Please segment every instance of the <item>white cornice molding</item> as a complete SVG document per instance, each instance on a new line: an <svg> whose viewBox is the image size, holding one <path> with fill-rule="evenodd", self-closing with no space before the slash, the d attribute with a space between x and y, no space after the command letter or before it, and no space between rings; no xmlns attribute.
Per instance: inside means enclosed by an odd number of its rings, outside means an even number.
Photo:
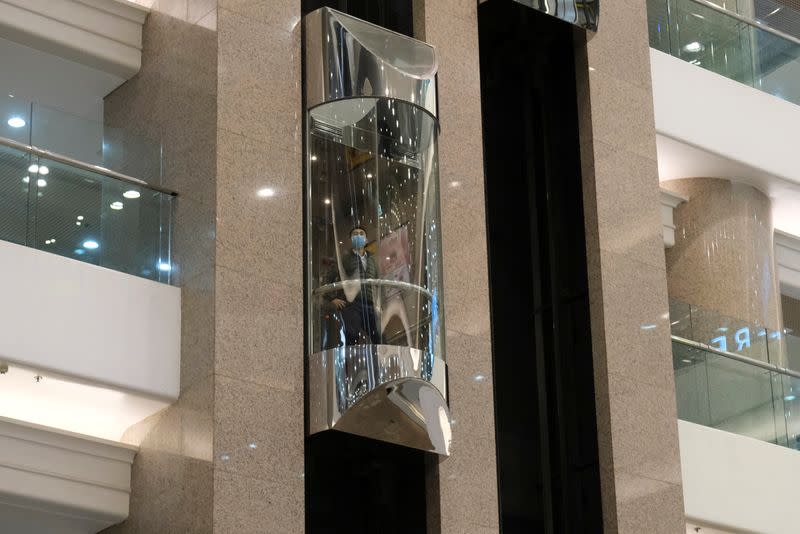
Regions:
<svg viewBox="0 0 800 534"><path fill-rule="evenodd" d="M660 201L660 211L663 228L663 234L664 244L666 248L674 246L675 242L675 229L673 211L682 203L688 201L687 197L663 188L661 188Z"/></svg>
<svg viewBox="0 0 800 534"><path fill-rule="evenodd" d="M9 532L57 532L94 533L126 519L129 511L131 465L138 448L127 445L0 417L0 514L4 527Z"/></svg>
<svg viewBox="0 0 800 534"><path fill-rule="evenodd" d="M0 37L127 79L136 74L141 67L142 27L149 10L133 3L120 0L0 0Z"/></svg>
<svg viewBox="0 0 800 534"><path fill-rule="evenodd" d="M800 237L777 230L774 231L775 261L782 293L800 300Z"/></svg>

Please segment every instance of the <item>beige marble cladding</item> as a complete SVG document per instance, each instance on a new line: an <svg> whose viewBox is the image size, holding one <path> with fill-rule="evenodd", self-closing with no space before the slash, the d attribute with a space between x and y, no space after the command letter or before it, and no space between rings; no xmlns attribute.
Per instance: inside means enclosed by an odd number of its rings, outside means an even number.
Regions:
<svg viewBox="0 0 800 534"><path fill-rule="evenodd" d="M216 260L215 343L214 533L299 533L304 531L303 282L303 225L300 2L293 0L250 1L246 0L218 0L218 110L216 194Z"/></svg>
<svg viewBox="0 0 800 534"><path fill-rule="evenodd" d="M130 134L142 135L162 145L162 185L180 193L175 208L173 240L173 276L182 289L182 345L180 398L174 405L129 429L123 439L141 446L132 469L132 492L129 519L107 531L114 533L190 532L199 534L212 532L214 403L215 214L217 63L217 35L213 30L196 22L216 11L215 3L158 0L144 25L142 69L136 76L106 97L104 106L105 124Z"/></svg>
<svg viewBox="0 0 800 534"><path fill-rule="evenodd" d="M438 496L441 532L459 534L470 532L499 532L498 517L488 285L484 205L477 19L477 3L470 0L416 0L415 5L415 25L417 36L436 47L439 61L438 84L439 118L441 126L439 145L444 271L444 287L447 358L449 373L450 408L453 421L453 447L451 456L439 464Z"/></svg>
<svg viewBox="0 0 800 534"><path fill-rule="evenodd" d="M765 336L757 336L756 330L766 328L774 330L781 328L781 310L777 276L774 261L773 230L770 198L753 187L718 178L688 178L662 182L662 187L686 196L689 200L674 210L676 245L666 251L666 260L670 298L693 305L691 330L695 340L705 342L726 334L730 351L734 346L734 332L743 327L749 327L752 333L748 355L766 360Z"/></svg>
<svg viewBox="0 0 800 534"><path fill-rule="evenodd" d="M174 272L183 294L181 397L175 405L130 429L125 438L142 445L134 467L130 518L110 532L138 533L175 532L199 533L298 532L304 531L303 396L302 203L299 1L257 2L242 0L157 0L146 24L142 72L106 99L106 122L163 142L163 184L179 192L174 238ZM258 194L268 188L275 194Z"/></svg>
<svg viewBox="0 0 800 534"><path fill-rule="evenodd" d="M576 31L576 65L584 190L584 201L601 476L605 533L681 534L685 532L670 331L665 262L659 214L659 191L650 74L646 3L638 0L607 0L602 4L599 31L595 34Z"/></svg>

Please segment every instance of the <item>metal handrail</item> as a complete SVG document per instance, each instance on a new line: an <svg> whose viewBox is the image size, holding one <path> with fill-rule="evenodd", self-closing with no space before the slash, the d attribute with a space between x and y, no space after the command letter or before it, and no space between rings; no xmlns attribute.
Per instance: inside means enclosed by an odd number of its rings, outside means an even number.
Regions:
<svg viewBox="0 0 800 534"><path fill-rule="evenodd" d="M0 136L0 145L22 151L87 171L99 174L128 183L150 189L165 194L172 196L178 196L177 192L144 181L100 166L90 164L56 153L34 146L22 143Z"/></svg>
<svg viewBox="0 0 800 534"><path fill-rule="evenodd" d="M770 371L800 379L800 372L781 367L777 365L761 361L756 359L722 350L718 348L703 343L672 335L671 337L674 342L700 350L708 352L754 366Z"/></svg>
<svg viewBox="0 0 800 534"><path fill-rule="evenodd" d="M433 297L432 292L424 287L406 282L386 279L359 278L355 278L350 280L339 281L323 285L313 290L313 294L323 294L344 288L349 285L362 284L368 286L383 286L393 288L404 289L418 292L429 298Z"/></svg>
<svg viewBox="0 0 800 534"><path fill-rule="evenodd" d="M762 30L794 43L800 46L800 38L790 35L769 26L760 21L736 13L722 7L708 0L691 0L694 2L708 8L738 20L744 23Z"/></svg>

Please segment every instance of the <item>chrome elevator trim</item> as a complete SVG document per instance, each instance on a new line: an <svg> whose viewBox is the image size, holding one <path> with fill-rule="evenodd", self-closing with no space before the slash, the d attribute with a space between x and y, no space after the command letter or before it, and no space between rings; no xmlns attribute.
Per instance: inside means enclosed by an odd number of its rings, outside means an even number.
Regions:
<svg viewBox="0 0 800 534"><path fill-rule="evenodd" d="M339 430L446 455L450 452L450 416L446 400L446 366L443 361L424 351L408 347L388 345L358 345L339 347L311 354L308 363L308 433L312 434L330 429Z"/></svg>
<svg viewBox="0 0 800 534"><path fill-rule="evenodd" d="M596 32L598 27L599 11L599 0L513 0L519 3L562 20L579 27Z"/></svg>
<svg viewBox="0 0 800 534"><path fill-rule="evenodd" d="M430 45L328 8L321 8L307 15L305 19L306 44L305 51L305 85L307 110L323 103L341 99L361 97L379 97L403 100L419 106L436 117L436 86L435 77L438 67L435 49Z"/></svg>

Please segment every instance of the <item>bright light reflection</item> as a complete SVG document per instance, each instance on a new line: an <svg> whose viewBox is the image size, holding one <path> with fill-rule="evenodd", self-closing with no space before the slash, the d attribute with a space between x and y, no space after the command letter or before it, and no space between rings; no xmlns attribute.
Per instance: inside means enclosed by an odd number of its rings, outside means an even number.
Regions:
<svg viewBox="0 0 800 534"><path fill-rule="evenodd" d="M47 181L41 178L37 180L37 186L40 188L47 186Z"/></svg>
<svg viewBox="0 0 800 534"><path fill-rule="evenodd" d="M257 193L258 196L263 198L276 196L275 195L275 190L271 188L261 188Z"/></svg>
<svg viewBox="0 0 800 534"><path fill-rule="evenodd" d="M141 195L139 191L133 190L128 190L130 191L125 191L122 196L128 199L136 199L140 197Z"/></svg>
<svg viewBox="0 0 800 534"><path fill-rule="evenodd" d="M20 117L13 117L9 119L8 118L7 124L11 127L16 128L20 128L26 125L26 121Z"/></svg>
<svg viewBox="0 0 800 534"><path fill-rule="evenodd" d="M123 203L119 201L115 201L110 204L110 208L114 210L122 210L123 208Z"/></svg>
<svg viewBox="0 0 800 534"><path fill-rule="evenodd" d="M38 173L39 169L39 167L37 164L33 164L28 167L28 171L31 173Z"/></svg>
<svg viewBox="0 0 800 534"><path fill-rule="evenodd" d="M86 249L93 250L99 248L99 244L96 241L92 240L88 240L83 243L83 247Z"/></svg>
<svg viewBox="0 0 800 534"><path fill-rule="evenodd" d="M171 271L171 265L168 263L164 262L160 262L158 265L158 269L163 272L167 272Z"/></svg>

